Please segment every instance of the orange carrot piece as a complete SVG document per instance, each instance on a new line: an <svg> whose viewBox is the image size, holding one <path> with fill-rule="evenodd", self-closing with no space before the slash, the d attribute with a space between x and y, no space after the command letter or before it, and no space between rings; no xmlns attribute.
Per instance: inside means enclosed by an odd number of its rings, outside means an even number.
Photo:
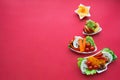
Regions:
<svg viewBox="0 0 120 80"><path fill-rule="evenodd" d="M83 52L84 51L83 46L83 40L81 38L79 41L80 49L80 51Z"/></svg>

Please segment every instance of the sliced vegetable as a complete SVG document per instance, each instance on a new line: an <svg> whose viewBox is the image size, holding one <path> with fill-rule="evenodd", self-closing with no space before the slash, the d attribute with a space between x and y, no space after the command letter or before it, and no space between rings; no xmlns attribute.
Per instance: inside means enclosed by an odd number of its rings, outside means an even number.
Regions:
<svg viewBox="0 0 120 80"><path fill-rule="evenodd" d="M113 59L113 60L117 59L117 57L114 53L113 51L108 48L105 48L101 51L103 52L107 52L112 55Z"/></svg>
<svg viewBox="0 0 120 80"><path fill-rule="evenodd" d="M83 39L81 39L79 40L80 50L81 52L85 52L84 51Z"/></svg>

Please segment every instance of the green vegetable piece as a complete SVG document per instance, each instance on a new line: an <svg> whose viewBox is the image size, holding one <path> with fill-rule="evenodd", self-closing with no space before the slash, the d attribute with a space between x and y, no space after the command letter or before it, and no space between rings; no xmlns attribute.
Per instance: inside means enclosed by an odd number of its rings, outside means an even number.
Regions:
<svg viewBox="0 0 120 80"><path fill-rule="evenodd" d="M87 42L91 42L89 43L93 46L95 46L95 44L93 38L91 36L87 36L86 39Z"/></svg>
<svg viewBox="0 0 120 80"><path fill-rule="evenodd" d="M95 29L96 23L94 21L90 20L89 19L86 23L86 25L87 27L92 29L93 31Z"/></svg>
<svg viewBox="0 0 120 80"><path fill-rule="evenodd" d="M117 60L117 57L114 53L113 51L108 48L105 48L101 51L103 52L107 52L112 55L113 59L113 62L116 58Z"/></svg>
<svg viewBox="0 0 120 80"><path fill-rule="evenodd" d="M83 58L79 58L77 59L78 61L77 63L79 68L81 66L81 62L85 59Z"/></svg>
<svg viewBox="0 0 120 80"><path fill-rule="evenodd" d="M85 74L88 75L92 75L97 73L97 71L96 70L92 70L86 69Z"/></svg>
<svg viewBox="0 0 120 80"><path fill-rule="evenodd" d="M113 51L109 51L109 53L113 56L113 60L117 59L117 57L114 53Z"/></svg>
<svg viewBox="0 0 120 80"><path fill-rule="evenodd" d="M109 52L111 50L109 48L105 48L101 51L105 52Z"/></svg>

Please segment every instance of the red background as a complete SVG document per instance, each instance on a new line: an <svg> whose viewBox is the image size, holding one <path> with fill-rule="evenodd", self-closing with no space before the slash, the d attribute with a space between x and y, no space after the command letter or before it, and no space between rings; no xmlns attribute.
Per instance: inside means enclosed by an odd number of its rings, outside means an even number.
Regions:
<svg viewBox="0 0 120 80"><path fill-rule="evenodd" d="M120 55L120 11L120 1L118 0L0 0L0 80L114 80L119 80L120 78L119 73L120 69L120 63L119 59ZM85 36L82 34L82 30L86 20L90 18L86 18L82 20L79 19L78 15L75 14L74 11L78 6L80 3L91 6L91 7L90 11L91 15L90 19L92 19L96 21L100 24L103 29L103 30L100 34L93 36L97 45L99 50L105 47L109 47L110 48L115 52L118 57L118 58L114 63L110 64L107 71L101 74L96 75L92 76L86 76L81 74L81 72L77 66L77 58L80 57L84 57L89 55L85 55L77 54L75 53L70 51L67 46L69 41L76 35Z"/></svg>

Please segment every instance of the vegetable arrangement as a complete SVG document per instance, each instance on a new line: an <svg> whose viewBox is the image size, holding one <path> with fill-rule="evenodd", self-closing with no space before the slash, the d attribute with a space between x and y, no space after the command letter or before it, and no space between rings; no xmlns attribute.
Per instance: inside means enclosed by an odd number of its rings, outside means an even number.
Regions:
<svg viewBox="0 0 120 80"><path fill-rule="evenodd" d="M96 74L97 73L101 73L107 70L107 68L108 64L109 64L115 60L116 58L117 60L117 57L114 53L113 51L108 48L104 48L104 49L93 55L88 57L82 58L78 58L78 66L81 70L83 74L90 75Z"/></svg>
<svg viewBox="0 0 120 80"><path fill-rule="evenodd" d="M92 33L97 33L101 31L101 28L98 23L92 20L87 20L85 26L83 30L85 34L86 33L88 35Z"/></svg>
<svg viewBox="0 0 120 80"><path fill-rule="evenodd" d="M108 48L105 48L95 54L94 55L83 58L78 58L78 66L83 74L89 75L93 75L99 73L101 73L107 70L107 66L116 59L117 59L117 57L114 53L113 51ZM97 49L96 45L93 39L90 35L94 35L102 31L102 29L98 23L94 21L89 19L90 20L87 20L85 25L83 29L83 34L86 35L87 35L87 36L83 38L79 36L75 36L69 43L68 48L73 51L79 53L83 54L87 54L95 52ZM90 17L90 11L89 13L90 7L91 6L86 6L82 4L81 4L77 7L79 8L75 10L75 13L78 14L80 19L83 19L85 17Z"/></svg>
<svg viewBox="0 0 120 80"><path fill-rule="evenodd" d="M73 50L75 51L84 52L92 52L96 50L97 49L93 39L91 36L87 36L84 38L83 38L79 36L75 36L73 40L71 40L68 47Z"/></svg>

